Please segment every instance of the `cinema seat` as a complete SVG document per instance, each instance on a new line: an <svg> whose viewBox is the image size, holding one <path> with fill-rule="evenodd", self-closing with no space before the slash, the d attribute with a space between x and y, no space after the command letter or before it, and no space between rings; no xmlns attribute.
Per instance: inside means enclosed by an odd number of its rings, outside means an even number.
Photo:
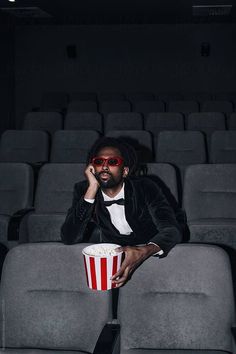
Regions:
<svg viewBox="0 0 236 354"><path fill-rule="evenodd" d="M66 115L64 125L64 129L67 130L95 130L102 133L103 131L103 121L102 117L99 113L95 112L86 112L82 113L76 112L71 112Z"/></svg>
<svg viewBox="0 0 236 354"><path fill-rule="evenodd" d="M131 106L130 102L125 100L120 100L122 101L106 101L100 102L99 107L99 112L103 114L105 116L110 113L131 112Z"/></svg>
<svg viewBox="0 0 236 354"><path fill-rule="evenodd" d="M233 290L230 263L227 255L224 250L216 246L185 244L175 246L166 258L159 259L155 257L151 257L143 263L133 274L131 279L120 291L118 309L118 319L121 327L120 340L120 354L235 354L231 329L235 320Z"/></svg>
<svg viewBox="0 0 236 354"><path fill-rule="evenodd" d="M202 103L201 107L201 111L204 112L222 112L227 114L231 114L229 113L233 112L233 104L231 101L215 100L209 100L211 101L206 101Z"/></svg>
<svg viewBox="0 0 236 354"><path fill-rule="evenodd" d="M236 131L220 131L220 130L214 132L211 137L210 156L210 162L215 163L231 163L236 164Z"/></svg>
<svg viewBox="0 0 236 354"><path fill-rule="evenodd" d="M98 107L97 106L97 102L95 101L70 101L67 108L67 113L72 112L97 112Z"/></svg>
<svg viewBox="0 0 236 354"><path fill-rule="evenodd" d="M57 112L30 112L25 116L23 126L23 130L42 130L47 132L52 135L58 130L62 129L63 125L63 119L61 114Z"/></svg>
<svg viewBox="0 0 236 354"><path fill-rule="evenodd" d="M111 291L92 291L87 287L82 254L82 250L86 245L79 244L72 247L57 243L53 244L45 243L43 244L30 244L17 246L9 252L4 264L1 286L1 320L1 324L5 324L1 327L1 346L0 353L8 354L39 354L43 353L68 354L78 354L91 353L102 354L106 353L107 347L102 350L98 343L101 338L101 333L105 325L112 320Z"/></svg>
<svg viewBox="0 0 236 354"><path fill-rule="evenodd" d="M136 112L142 113L145 116L150 113L157 112L164 112L165 110L165 105L163 101L141 101L139 102L135 102L133 105L133 111Z"/></svg>
<svg viewBox="0 0 236 354"><path fill-rule="evenodd" d="M184 118L182 114L180 113L175 113L165 112L163 113L151 113L147 115L145 122L145 130L149 131L156 137L158 136L159 132L164 130L168 131L173 130L184 130Z"/></svg>
<svg viewBox="0 0 236 354"><path fill-rule="evenodd" d="M124 112L122 113L111 113L106 116L105 125L105 129L106 131L115 130L142 130L143 128L143 119L141 114L140 113L132 112Z"/></svg>
<svg viewBox="0 0 236 354"><path fill-rule="evenodd" d="M63 92L44 92L41 99L40 110L43 111L49 111L54 112L58 111L59 112L66 108L68 101L68 97L67 93Z"/></svg>
<svg viewBox="0 0 236 354"><path fill-rule="evenodd" d="M199 110L199 104L197 101L191 100L187 101L189 100L183 101L185 100L178 100L176 101L171 101L168 103L167 110L169 112L177 112L182 113L185 115L186 115L192 112L198 112Z"/></svg>

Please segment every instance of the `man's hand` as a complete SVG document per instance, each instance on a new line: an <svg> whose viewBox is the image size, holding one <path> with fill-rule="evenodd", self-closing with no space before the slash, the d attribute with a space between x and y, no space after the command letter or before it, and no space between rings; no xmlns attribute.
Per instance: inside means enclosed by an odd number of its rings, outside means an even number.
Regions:
<svg viewBox="0 0 236 354"><path fill-rule="evenodd" d="M131 275L138 266L144 261L152 255L160 250L160 249L157 245L149 244L151 245L139 246L132 246L120 247L116 249L117 253L122 251L125 253L125 257L118 272L111 277L111 279L116 285L116 287L120 287L126 283Z"/></svg>
<svg viewBox="0 0 236 354"><path fill-rule="evenodd" d="M85 172L84 172L89 184L89 186L84 196L84 198L90 199L94 199L98 190L100 186L98 181L97 180L95 176L95 170L92 164L90 164L86 167Z"/></svg>

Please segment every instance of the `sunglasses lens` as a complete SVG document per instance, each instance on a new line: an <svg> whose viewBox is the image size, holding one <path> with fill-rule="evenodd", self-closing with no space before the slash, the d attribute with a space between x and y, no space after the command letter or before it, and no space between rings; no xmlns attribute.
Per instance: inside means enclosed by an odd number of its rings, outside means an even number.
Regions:
<svg viewBox="0 0 236 354"><path fill-rule="evenodd" d="M108 164L111 166L115 166L119 165L119 160L116 158L112 158L108 160Z"/></svg>
<svg viewBox="0 0 236 354"><path fill-rule="evenodd" d="M95 158L93 161L94 164L98 166L102 165L104 161L104 159L100 158Z"/></svg>

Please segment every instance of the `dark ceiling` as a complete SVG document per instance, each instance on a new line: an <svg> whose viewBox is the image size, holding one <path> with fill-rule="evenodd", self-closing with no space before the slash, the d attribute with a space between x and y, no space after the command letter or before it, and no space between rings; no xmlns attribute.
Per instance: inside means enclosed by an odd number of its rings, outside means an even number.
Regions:
<svg viewBox="0 0 236 354"><path fill-rule="evenodd" d="M68 24L72 25L91 24L138 24L181 23L230 22L236 22L236 12L235 10L236 0L194 0L118 0L87 0L83 1L79 0L17 0L13 3L6 0L0 0L0 9L9 8L13 9L21 7L25 8L36 7L46 12L50 16L45 18L35 17L34 12L27 13L22 17L18 17L13 14L9 15L6 11L0 10L0 19L1 23L33 24ZM211 15L201 16L193 16L192 5L216 5L221 6L212 12L211 10ZM221 11L222 5L232 5L231 11L230 15L225 16Z"/></svg>

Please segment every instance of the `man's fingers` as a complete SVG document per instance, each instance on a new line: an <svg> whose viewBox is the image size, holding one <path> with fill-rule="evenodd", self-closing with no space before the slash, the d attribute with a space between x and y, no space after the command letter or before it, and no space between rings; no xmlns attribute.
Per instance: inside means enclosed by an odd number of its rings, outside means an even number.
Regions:
<svg viewBox="0 0 236 354"><path fill-rule="evenodd" d="M120 287L121 286L127 281L129 274L129 268L127 267L124 272L122 276L117 280L114 280L113 283L116 284L116 287Z"/></svg>

